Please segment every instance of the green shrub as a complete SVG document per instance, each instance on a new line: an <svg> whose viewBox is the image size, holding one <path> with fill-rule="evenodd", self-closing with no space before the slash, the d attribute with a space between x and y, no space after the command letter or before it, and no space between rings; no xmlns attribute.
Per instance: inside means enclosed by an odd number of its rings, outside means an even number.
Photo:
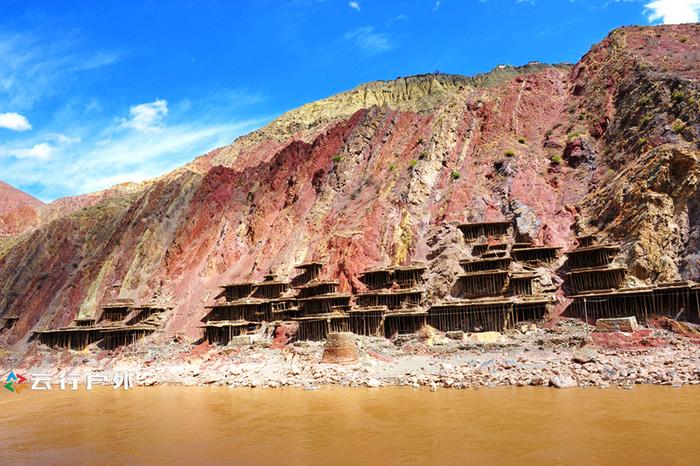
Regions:
<svg viewBox="0 0 700 466"><path fill-rule="evenodd" d="M651 104L652 101L650 97L645 95L646 96L642 96L638 101L639 105L642 106L646 106L650 104Z"/></svg>
<svg viewBox="0 0 700 466"><path fill-rule="evenodd" d="M409 169L414 169L416 166L418 162L416 159L412 159L409 163Z"/></svg>
<svg viewBox="0 0 700 466"><path fill-rule="evenodd" d="M678 90L677 90L672 93L672 100L677 103L678 103L682 102L685 98L685 95L682 91Z"/></svg>
<svg viewBox="0 0 700 466"><path fill-rule="evenodd" d="M525 138L521 137L519 138L518 139L518 143L523 144L527 143L526 142Z"/></svg>
<svg viewBox="0 0 700 466"><path fill-rule="evenodd" d="M456 180L460 178L461 176L459 172L455 170L453 170L450 175L451 180Z"/></svg>
<svg viewBox="0 0 700 466"><path fill-rule="evenodd" d="M344 157L340 155L337 155L332 158L332 160L335 164L336 163L342 162L344 159Z"/></svg>
<svg viewBox="0 0 700 466"><path fill-rule="evenodd" d="M421 151L419 155L419 160L424 160L428 158L429 154L427 151Z"/></svg>
<svg viewBox="0 0 700 466"><path fill-rule="evenodd" d="M392 172L396 169L396 165L394 163L390 163L388 166L389 171L393 171Z"/></svg>
<svg viewBox="0 0 700 466"><path fill-rule="evenodd" d="M551 163L555 165L559 165L561 164L563 160L561 155L557 154L554 154L550 159Z"/></svg>
<svg viewBox="0 0 700 466"><path fill-rule="evenodd" d="M639 138L638 143L640 145L645 146L648 142L647 138L641 137L643 138Z"/></svg>
<svg viewBox="0 0 700 466"><path fill-rule="evenodd" d="M652 116L650 113L646 113L648 114L643 115L641 119L640 120L640 125L644 125L651 121L653 117Z"/></svg>
<svg viewBox="0 0 700 466"><path fill-rule="evenodd" d="M672 123L671 127L672 131L676 134L682 133L685 129L686 127L686 123L679 119L677 119Z"/></svg>
<svg viewBox="0 0 700 466"><path fill-rule="evenodd" d="M507 157L514 157L516 154L514 150L510 149L508 150L506 150L504 154Z"/></svg>

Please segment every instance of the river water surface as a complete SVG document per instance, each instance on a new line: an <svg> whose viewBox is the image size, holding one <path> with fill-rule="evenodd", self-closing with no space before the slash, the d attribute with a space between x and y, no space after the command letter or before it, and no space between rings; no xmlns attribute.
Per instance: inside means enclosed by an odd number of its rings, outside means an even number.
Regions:
<svg viewBox="0 0 700 466"><path fill-rule="evenodd" d="M103 464L119 463L206 464L637 464L700 464L700 387L677 388L644 386L632 390L610 389L582 389L562 390L535 388L472 390L423 390L396 388L367 389L325 388L310 392L297 389L245 389L174 387L137 388L129 391L95 390L1 393L0 463Z"/></svg>

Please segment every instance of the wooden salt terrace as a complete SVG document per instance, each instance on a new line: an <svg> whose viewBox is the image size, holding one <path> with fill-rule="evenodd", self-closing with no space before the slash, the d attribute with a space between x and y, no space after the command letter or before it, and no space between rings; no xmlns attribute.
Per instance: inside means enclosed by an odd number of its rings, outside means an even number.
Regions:
<svg viewBox="0 0 700 466"><path fill-rule="evenodd" d="M290 287L290 283L283 281L275 281L269 280L255 283L253 287L252 297L263 299L273 299L278 298L284 294Z"/></svg>
<svg viewBox="0 0 700 466"><path fill-rule="evenodd" d="M534 282L538 275L527 272L512 272L510 275L506 294L510 296L529 296L534 294Z"/></svg>
<svg viewBox="0 0 700 466"><path fill-rule="evenodd" d="M510 254L513 259L517 261L535 265L546 264L550 264L558 259L560 247L548 247L540 246L538 247L527 247L512 249L511 250Z"/></svg>
<svg viewBox="0 0 700 466"><path fill-rule="evenodd" d="M389 310L405 307L414 307L420 305L423 293L422 291L415 289L398 289L396 290L378 290L362 293L356 295L356 302L359 307L364 307L386 306Z"/></svg>
<svg viewBox="0 0 700 466"><path fill-rule="evenodd" d="M478 257L488 252L499 251L507 251L508 247L508 243L504 242L498 243L491 243L493 244L486 243L474 244L471 249L471 255L474 257Z"/></svg>
<svg viewBox="0 0 700 466"><path fill-rule="evenodd" d="M393 267L392 270L393 277L392 278L393 283L397 284L401 288L412 288L417 286L422 283L422 276L425 271L425 266L419 265L412 265L408 266L401 266Z"/></svg>
<svg viewBox="0 0 700 466"><path fill-rule="evenodd" d="M129 315L134 304L132 300L123 299L125 300L117 300L102 306L102 312L97 322L99 324L103 324L121 322Z"/></svg>
<svg viewBox="0 0 700 466"><path fill-rule="evenodd" d="M700 286L693 282L677 282L672 284L661 284L657 286L634 288L623 288L618 290L582 293L571 297L573 301L563 315L587 320L594 323L598 318L609 318L635 316L641 323L654 316L662 316L669 317L674 319L700 323Z"/></svg>
<svg viewBox="0 0 700 466"><path fill-rule="evenodd" d="M0 327L0 331L8 330L14 327L14 326L19 319L19 316L13 315L14 316L9 316L1 318L2 322L2 326Z"/></svg>
<svg viewBox="0 0 700 466"><path fill-rule="evenodd" d="M142 305L140 306L135 306L132 311L131 316L130 314L126 320L126 325L134 325L148 321L152 320L156 316L163 313L167 310L161 306L153 305Z"/></svg>
<svg viewBox="0 0 700 466"><path fill-rule="evenodd" d="M598 236L595 234L585 235L577 236L576 238L577 248L584 248L595 245L598 241Z"/></svg>
<svg viewBox="0 0 700 466"><path fill-rule="evenodd" d="M484 271L507 270L511 263L512 259L508 256L503 258L470 259L460 261L460 265L465 273L468 273Z"/></svg>
<svg viewBox="0 0 700 466"><path fill-rule="evenodd" d="M225 300L229 302L239 300L248 297L253 293L255 282L242 282L225 285L223 287Z"/></svg>
<svg viewBox="0 0 700 466"><path fill-rule="evenodd" d="M366 285L369 290L373 290L385 288L391 286L392 280L392 273L391 269L385 268L381 268L379 269L373 269L364 271L360 274L359 279L362 283Z"/></svg>
<svg viewBox="0 0 700 466"><path fill-rule="evenodd" d="M427 318L428 314L425 310L418 308L412 309L404 309L385 313L384 318L384 333L385 337L390 338L395 335L410 334L416 333L427 324Z"/></svg>
<svg viewBox="0 0 700 466"><path fill-rule="evenodd" d="M78 351L83 350L89 345L99 341L104 337L99 327L64 327L63 328L37 331L33 332L36 338L42 343L52 348L65 348Z"/></svg>
<svg viewBox="0 0 700 466"><path fill-rule="evenodd" d="M493 270L491 271L484 271L461 274L458 279L453 292L454 296L462 298L474 298L503 295L508 284L509 272L504 270Z"/></svg>
<svg viewBox="0 0 700 466"><path fill-rule="evenodd" d="M431 326L442 331L455 331L459 330L472 332L489 331L502 331L513 326L513 302L506 298L476 299L448 301L433 305L428 312L428 321Z"/></svg>
<svg viewBox="0 0 700 466"><path fill-rule="evenodd" d="M495 222L489 222L467 223L457 225L463 234L466 241L470 242L481 238L492 237L501 237L509 235L512 227L512 221L499 221Z"/></svg>
<svg viewBox="0 0 700 466"><path fill-rule="evenodd" d="M93 317L79 317L75 319L74 318L73 324L74 326L79 327L91 327L95 326L97 320Z"/></svg>
<svg viewBox="0 0 700 466"><path fill-rule="evenodd" d="M553 295L542 295L538 296L521 296L514 299L513 304L513 323L540 321L546 317L556 300Z"/></svg>
<svg viewBox="0 0 700 466"><path fill-rule="evenodd" d="M100 333L103 338L100 344L104 349L112 349L133 344L140 339L153 333L156 329L155 327L146 325L122 325L120 326L108 327L100 329Z"/></svg>
<svg viewBox="0 0 700 466"><path fill-rule="evenodd" d="M599 290L607 290L619 288L623 285L626 274L626 267L621 267L605 266L601 267L583 268L570 271L567 275L567 279L570 287L574 294L586 291Z"/></svg>
<svg viewBox="0 0 700 466"><path fill-rule="evenodd" d="M301 273L293 278L292 283L293 286L297 286L317 279L320 275L324 264L320 262L311 261L297 265L295 269L301 270Z"/></svg>
<svg viewBox="0 0 700 466"><path fill-rule="evenodd" d="M210 344L216 343L221 345L225 345L229 343L233 337L249 334L258 330L261 324L254 322L250 322L243 320L238 321L223 321L209 322L199 327L204 329L204 339Z"/></svg>
<svg viewBox="0 0 700 466"><path fill-rule="evenodd" d="M384 316L388 311L387 306L376 306L372 307L367 307L360 309L353 309L348 312L349 321L348 322L349 331L358 335L373 336L384 336Z"/></svg>
<svg viewBox="0 0 700 466"><path fill-rule="evenodd" d="M617 255L620 249L618 245L595 245L575 249L564 253L567 257L567 266L571 269L588 268L605 266L611 264Z"/></svg>
<svg viewBox="0 0 700 466"><path fill-rule="evenodd" d="M343 312L331 312L331 313L295 318L291 320L298 323L299 327L296 337L297 340L301 340L316 341L325 340L328 334L332 332L345 332L349 331L349 316Z"/></svg>
<svg viewBox="0 0 700 466"><path fill-rule="evenodd" d="M215 321L244 321L259 322L265 319L265 312L264 305L269 301L257 298L245 298L235 301L206 306L210 311L204 319L206 322Z"/></svg>
<svg viewBox="0 0 700 466"><path fill-rule="evenodd" d="M297 293L296 298L301 299L320 295L336 293L340 282L331 280L323 281L315 280L303 285L296 287Z"/></svg>
<svg viewBox="0 0 700 466"><path fill-rule="evenodd" d="M301 314L303 316L326 314L332 312L334 308L341 308L346 309L350 307L351 294L335 293L331 294L320 295L296 300Z"/></svg>
<svg viewBox="0 0 700 466"><path fill-rule="evenodd" d="M508 256L508 251L504 250L490 250L480 255L482 256L479 257L483 259L494 258L504 258Z"/></svg>

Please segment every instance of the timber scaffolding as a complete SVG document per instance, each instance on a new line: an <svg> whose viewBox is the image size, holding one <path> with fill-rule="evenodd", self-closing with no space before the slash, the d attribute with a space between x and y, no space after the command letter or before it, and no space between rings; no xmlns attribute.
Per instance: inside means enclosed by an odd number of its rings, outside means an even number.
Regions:
<svg viewBox="0 0 700 466"><path fill-rule="evenodd" d="M0 326L0 331L8 330L14 327L14 326L19 319L19 316L13 315L11 316L4 317L0 320L2 320L2 326Z"/></svg>
<svg viewBox="0 0 700 466"><path fill-rule="evenodd" d="M472 245L472 251L471 249L472 256L476 257L481 256L487 252L502 251L506 251L508 248L508 243L504 242L499 243L495 243L491 244L487 243L481 243Z"/></svg>
<svg viewBox="0 0 700 466"><path fill-rule="evenodd" d="M56 329L33 331L34 335L40 342L53 348L60 347L75 350L84 350L89 344L97 343L101 349L114 349L120 346L129 345L159 329L160 324L154 316L165 311L163 307L152 305L134 306L132 300L120 300L104 305L99 320L92 317L78 317L68 326Z"/></svg>
<svg viewBox="0 0 700 466"><path fill-rule="evenodd" d="M422 283L422 276L426 268L422 265L411 265L407 266L399 266L395 267L370 269L366 270L360 274L359 280L365 284L369 290L377 290L390 288L395 284L400 288L413 288Z"/></svg>
<svg viewBox="0 0 700 466"><path fill-rule="evenodd" d="M618 245L593 245L579 248L566 252L567 260L566 264L570 270L567 274L568 285L573 294L589 291L618 289L623 285L626 275L626 267L616 266L613 263L620 249Z"/></svg>
<svg viewBox="0 0 700 466"><path fill-rule="evenodd" d="M503 298L488 298L448 301L432 306L428 312L428 323L433 327L442 331L451 331L458 330L474 332L483 331L502 331L513 327L516 323L525 321L540 320L545 317L554 300L552 296L543 297Z"/></svg>
<svg viewBox="0 0 700 466"><path fill-rule="evenodd" d="M624 288L615 290L584 293L572 296L573 302L565 311L564 316L579 318L593 323L600 318L608 318L634 316L639 320L643 322L654 316L664 316L679 320L700 323L700 284L689 281L679 281L681 282L661 283L654 286L635 288Z"/></svg>
<svg viewBox="0 0 700 466"><path fill-rule="evenodd" d="M216 343L224 345L228 344L233 337L244 335L257 331L260 327L260 323L242 320L234 321L223 320L217 321L207 322L200 326L204 331L204 338L209 344Z"/></svg>
<svg viewBox="0 0 700 466"><path fill-rule="evenodd" d="M556 261L559 256L560 247L536 246L531 246L527 247L515 247L511 248L510 255L514 260L532 265L550 264L555 261Z"/></svg>
<svg viewBox="0 0 700 466"><path fill-rule="evenodd" d="M511 219L507 221L485 222L459 224L458 226L467 242L471 242L483 238L498 238L507 236L511 234L513 223Z"/></svg>

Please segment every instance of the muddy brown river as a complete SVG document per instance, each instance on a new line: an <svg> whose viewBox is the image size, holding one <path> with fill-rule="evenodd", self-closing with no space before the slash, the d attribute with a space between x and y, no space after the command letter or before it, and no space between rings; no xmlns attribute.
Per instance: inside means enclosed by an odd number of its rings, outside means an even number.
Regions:
<svg viewBox="0 0 700 466"><path fill-rule="evenodd" d="M324 388L313 391L294 389L246 389L171 387L138 388L126 392L109 389L41 392L0 393L3 422L0 432L0 464L26 463L47 464L366 464L700 464L700 387L673 388L646 386L631 390L611 389L585 389L563 390L536 388L473 390L376 389Z"/></svg>

